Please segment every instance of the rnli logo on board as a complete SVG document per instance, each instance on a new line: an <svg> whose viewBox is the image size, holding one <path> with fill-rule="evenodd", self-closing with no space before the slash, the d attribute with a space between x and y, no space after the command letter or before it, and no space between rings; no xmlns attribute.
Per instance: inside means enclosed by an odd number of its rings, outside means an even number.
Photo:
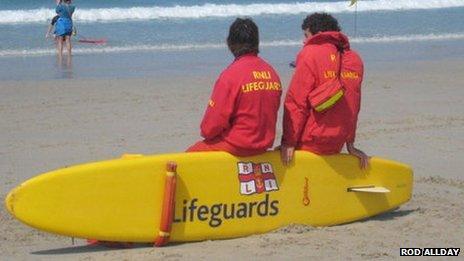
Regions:
<svg viewBox="0 0 464 261"><path fill-rule="evenodd" d="M268 163L238 162L238 176L240 183L240 193L244 195L259 194L265 192L275 191L279 189L277 183L274 173L272 165Z"/></svg>

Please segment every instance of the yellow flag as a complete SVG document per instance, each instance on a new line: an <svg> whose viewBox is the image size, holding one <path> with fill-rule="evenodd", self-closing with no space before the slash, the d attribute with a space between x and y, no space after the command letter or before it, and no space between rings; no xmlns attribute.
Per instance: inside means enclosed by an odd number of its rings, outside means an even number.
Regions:
<svg viewBox="0 0 464 261"><path fill-rule="evenodd" d="M351 0L351 2L350 6L352 6L357 3L358 0Z"/></svg>

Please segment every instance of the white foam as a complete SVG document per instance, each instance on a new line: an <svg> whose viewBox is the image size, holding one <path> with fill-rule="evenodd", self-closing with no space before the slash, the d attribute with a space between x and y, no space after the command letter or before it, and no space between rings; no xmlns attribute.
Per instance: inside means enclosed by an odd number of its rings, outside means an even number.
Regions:
<svg viewBox="0 0 464 261"><path fill-rule="evenodd" d="M453 40L464 39L464 33L449 33L447 34L433 34L415 35L393 36L382 36L366 37L362 37L354 38L350 43L378 43L401 42L424 41L432 41L449 40Z"/></svg>
<svg viewBox="0 0 464 261"><path fill-rule="evenodd" d="M464 39L464 33L449 33L447 34L434 34L412 35L383 36L359 37L350 39L350 43L386 43L403 42L426 41L454 40ZM260 45L262 46L278 47L281 46L297 46L302 45L302 41L281 40L283 41L279 41L265 42Z"/></svg>
<svg viewBox="0 0 464 261"><path fill-rule="evenodd" d="M83 48L79 47L73 49L73 53L78 54L120 53L137 52L191 51L196 50L223 49L228 48L222 43L206 43L204 44L172 45L168 44L154 45L141 45L119 46L100 46ZM453 40L464 39L464 33L453 33L448 34L435 34L415 35L391 36L358 37L351 40L351 43L387 43L402 42L425 41L430 41ZM56 50L51 48L47 49L41 49L19 50L12 49L0 51L0 57L17 57L40 56L46 56L55 55ZM297 46L302 46L302 41L286 40L280 40L278 41L263 42L259 45L262 47L274 47Z"/></svg>
<svg viewBox="0 0 464 261"><path fill-rule="evenodd" d="M231 4L222 5L216 4L210 4L191 6L184 6L162 7L158 6L150 7L115 8L83 9L77 8L74 17L75 21L88 22L103 22L137 20L176 19L197 19L211 17L220 17L245 16L299 14L319 11L323 11L331 13L354 12L355 8L349 6L349 1L342 1L338 2L319 2L285 3L266 4L268 3L243 5ZM370 1L358 1L358 12L371 11L393 11L404 10L464 7L464 0L374 0ZM43 9L25 10L6 10L0 11L0 24L25 23L33 23L44 22L50 19L55 13L52 9Z"/></svg>
<svg viewBox="0 0 464 261"><path fill-rule="evenodd" d="M227 48L222 44L202 44L180 45L176 45L163 44L159 45L141 45L119 46L99 46L87 48L82 48L78 47L73 49L73 54L87 54L110 53L116 53L139 52L143 52L170 51L176 51L195 50L210 49L214 49ZM0 51L0 57L6 57L29 56L43 56L54 55L57 50L50 48L46 49L15 50L13 49Z"/></svg>

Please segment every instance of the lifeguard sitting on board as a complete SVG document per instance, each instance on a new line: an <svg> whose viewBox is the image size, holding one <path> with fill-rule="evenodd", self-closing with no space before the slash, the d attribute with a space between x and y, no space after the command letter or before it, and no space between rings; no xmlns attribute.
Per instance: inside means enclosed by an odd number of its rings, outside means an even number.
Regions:
<svg viewBox="0 0 464 261"><path fill-rule="evenodd" d="M295 149L305 150L318 154L326 155L340 153L345 143L349 153L359 158L361 168L367 167L369 158L366 154L354 146L358 115L360 109L361 89L364 69L362 59L350 46L347 36L342 33L336 19L327 13L315 13L306 17L303 22L302 27L306 39L304 46L297 57L296 68L286 95L284 106L283 133L281 148L281 156L284 164L289 164L293 157ZM333 96L325 91L333 87L339 87L340 92L334 92ZM326 101L319 104L312 101ZM327 97L316 97L322 95Z"/></svg>
<svg viewBox="0 0 464 261"><path fill-rule="evenodd" d="M236 58L221 74L215 85L201 124L201 136L205 139L188 148L187 152L204 151L225 151L237 156L250 156L263 153L272 146L275 138L276 124L282 90L280 79L273 67L258 56L259 48L259 35L257 25L250 19L243 19L237 18L230 28L227 42L229 49Z"/></svg>

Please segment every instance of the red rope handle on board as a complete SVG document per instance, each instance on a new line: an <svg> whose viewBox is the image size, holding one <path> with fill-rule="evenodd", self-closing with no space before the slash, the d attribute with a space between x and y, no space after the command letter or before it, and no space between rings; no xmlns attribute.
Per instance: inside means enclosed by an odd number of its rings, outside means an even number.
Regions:
<svg viewBox="0 0 464 261"><path fill-rule="evenodd" d="M163 202L159 232L158 236L155 240L154 245L158 247L166 245L169 241L171 231L172 227L172 222L174 217L176 188L177 164L174 162L168 162L166 166L166 173L165 188Z"/></svg>

